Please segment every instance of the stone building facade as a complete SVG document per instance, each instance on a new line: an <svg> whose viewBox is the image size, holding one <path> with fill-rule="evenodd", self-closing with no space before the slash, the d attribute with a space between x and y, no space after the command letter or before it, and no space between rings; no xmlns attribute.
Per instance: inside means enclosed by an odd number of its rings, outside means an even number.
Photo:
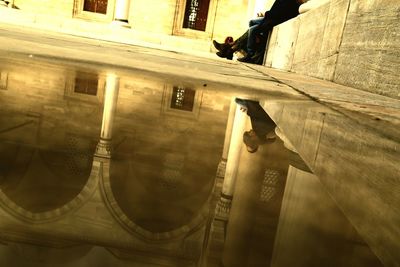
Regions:
<svg viewBox="0 0 400 267"><path fill-rule="evenodd" d="M29 0L14 0L13 3L18 9L31 12L35 14L45 14L67 19L73 18L105 23L110 23L114 21L122 21L133 30L146 33L172 35L205 40L225 38L228 34L234 37L239 37L248 26L248 20L254 16L257 12L265 11L267 7L272 5L273 1L263 0L236 0L232 1L224 0L154 0L150 1L130 0L79 0L41 1L39 5L37 1Z"/></svg>

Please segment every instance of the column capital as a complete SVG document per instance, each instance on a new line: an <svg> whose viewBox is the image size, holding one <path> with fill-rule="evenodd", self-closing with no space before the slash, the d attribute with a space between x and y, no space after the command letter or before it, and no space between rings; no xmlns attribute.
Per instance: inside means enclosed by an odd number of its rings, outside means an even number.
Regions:
<svg viewBox="0 0 400 267"><path fill-rule="evenodd" d="M224 179L225 175L226 169L227 160L223 158L222 158L218 165L216 176L218 178Z"/></svg>
<svg viewBox="0 0 400 267"><path fill-rule="evenodd" d="M95 156L103 158L111 158L111 140L104 139L100 139L100 140L96 147Z"/></svg>
<svg viewBox="0 0 400 267"><path fill-rule="evenodd" d="M224 221L228 221L230 211L232 202L232 197L230 196L225 195L221 193L221 196L217 204L215 212L215 219L223 220Z"/></svg>

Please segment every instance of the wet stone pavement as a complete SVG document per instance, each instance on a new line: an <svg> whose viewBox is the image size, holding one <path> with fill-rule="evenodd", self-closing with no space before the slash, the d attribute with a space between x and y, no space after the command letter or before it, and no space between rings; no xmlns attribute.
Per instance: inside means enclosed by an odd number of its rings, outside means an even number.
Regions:
<svg viewBox="0 0 400 267"><path fill-rule="evenodd" d="M196 55L48 33L7 28L3 25L0 30L0 266L18 262L17 266L210 266L282 266L346 266L350 258L353 266L393 266L398 261L399 235L394 225L399 225L399 164L399 101L312 78L256 66L221 60L213 56ZM251 128L250 120L233 101L237 97L258 101L277 126L275 142L261 147L255 154L247 152L241 140L243 131ZM232 185L229 219L215 216L221 193ZM218 172L228 147L237 154L238 162L227 162L225 180ZM315 256L311 259L295 246L296 241ZM230 168L235 170L236 185L227 178Z"/></svg>

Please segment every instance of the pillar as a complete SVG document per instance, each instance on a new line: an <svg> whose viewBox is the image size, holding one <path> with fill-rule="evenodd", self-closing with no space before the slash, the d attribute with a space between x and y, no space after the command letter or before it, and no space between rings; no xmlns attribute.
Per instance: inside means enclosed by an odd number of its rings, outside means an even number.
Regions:
<svg viewBox="0 0 400 267"><path fill-rule="evenodd" d="M124 26L129 27L128 23L129 15L130 0L116 0L115 7L114 21Z"/></svg>
<svg viewBox="0 0 400 267"><path fill-rule="evenodd" d="M259 196L260 187L262 180L264 169L262 162L260 159L260 153L249 153L244 149L241 154L239 170L236 183L235 192L235 197L232 203L232 206L229 212L229 217L222 258L223 267L236 267L247 266L247 260L249 252L249 247L251 247L251 235L254 223L255 215L257 211L257 199Z"/></svg>
<svg viewBox="0 0 400 267"><path fill-rule="evenodd" d="M232 205L230 211L222 259L223 267L259 266L269 266L268 264L271 260L276 230L277 230L289 163L288 158L288 151L280 140L276 138L275 142L261 145L256 153L249 153L243 149L241 153L240 160Z"/></svg>
<svg viewBox="0 0 400 267"><path fill-rule="evenodd" d="M236 104L233 97L231 101L230 106L227 124L226 128L224 144L222 156L221 160L218 166L217 174L217 178L224 178L226 169L226 165L228 156L229 149L232 133L234 118L235 118Z"/></svg>
<svg viewBox="0 0 400 267"><path fill-rule="evenodd" d="M238 166L241 149L243 145L242 137L244 130L247 117L246 113L242 112L239 106L235 104L235 111L232 128L227 160L225 173L224 180L222 188L221 196L217 204L216 211L216 218L224 220L228 219L229 212L233 195Z"/></svg>
<svg viewBox="0 0 400 267"><path fill-rule="evenodd" d="M118 96L119 86L119 79L116 75L112 74L108 74L106 80L103 115L101 131L100 140L96 148L95 156L106 158L111 158L111 150L112 130L115 114Z"/></svg>

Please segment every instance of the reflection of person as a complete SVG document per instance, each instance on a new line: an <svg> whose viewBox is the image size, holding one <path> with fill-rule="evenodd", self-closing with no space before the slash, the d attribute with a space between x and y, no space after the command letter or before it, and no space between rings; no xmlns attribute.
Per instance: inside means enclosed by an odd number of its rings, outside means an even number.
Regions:
<svg viewBox="0 0 400 267"><path fill-rule="evenodd" d="M252 130L246 131L243 135L243 142L245 143L248 152L253 153L257 151L259 146L266 143L270 143L274 142L276 138L275 131L274 131L276 126L273 121L259 104L257 101L247 100L236 98L235 101L240 106L241 110L247 113L251 120Z"/></svg>

